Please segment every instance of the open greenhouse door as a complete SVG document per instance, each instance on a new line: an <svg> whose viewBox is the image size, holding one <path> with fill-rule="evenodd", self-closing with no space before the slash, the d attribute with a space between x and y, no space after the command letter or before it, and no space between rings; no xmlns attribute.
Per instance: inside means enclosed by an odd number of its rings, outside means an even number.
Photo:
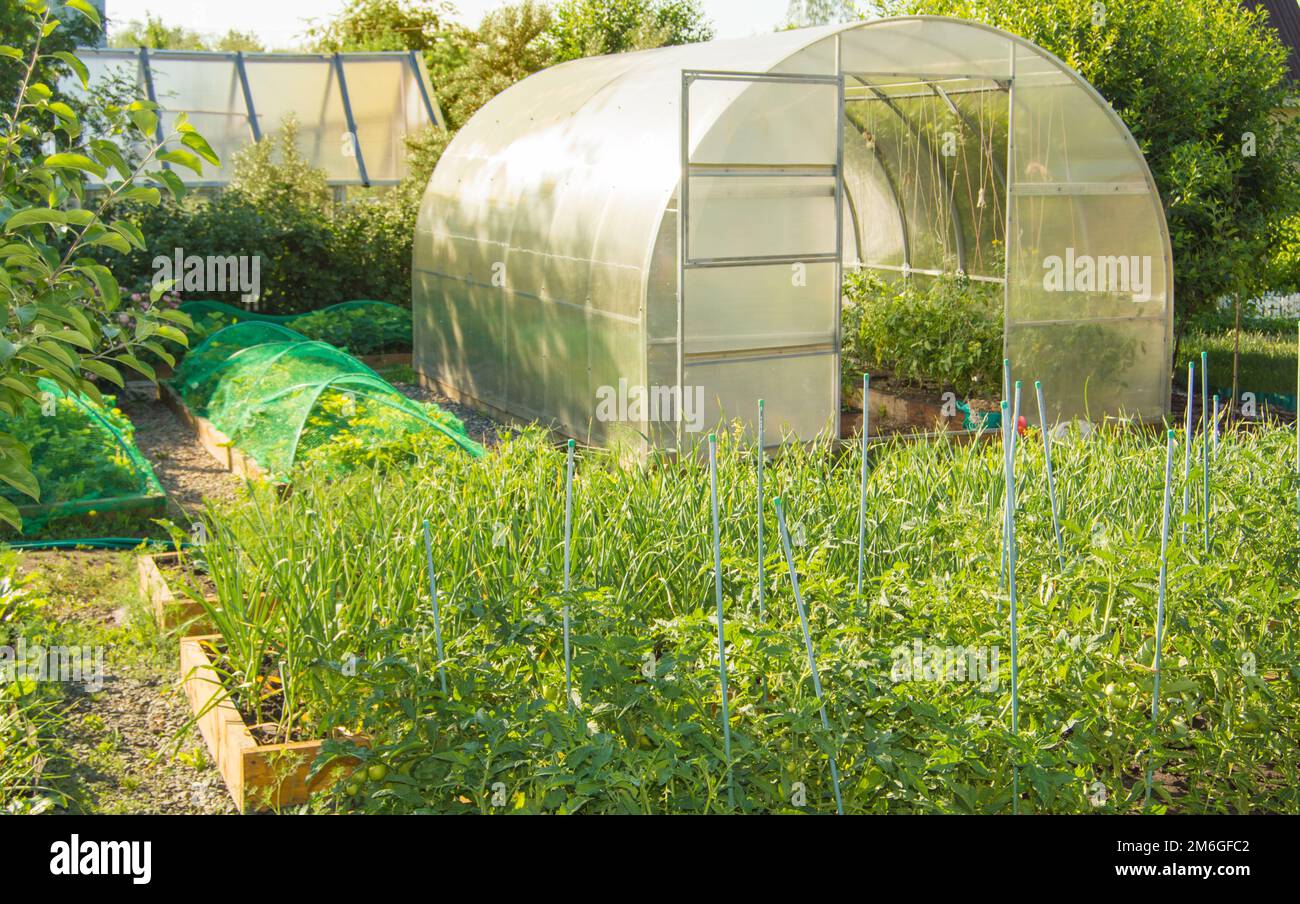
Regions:
<svg viewBox="0 0 1300 904"><path fill-rule="evenodd" d="M681 92L681 171L678 226L677 384L684 398L677 420L678 449L689 448L721 421L740 420L752 431L760 397L767 403L767 443L774 444L786 436L805 441L827 431L838 437L840 398L839 358L843 215L843 80L839 75L683 70Z"/></svg>

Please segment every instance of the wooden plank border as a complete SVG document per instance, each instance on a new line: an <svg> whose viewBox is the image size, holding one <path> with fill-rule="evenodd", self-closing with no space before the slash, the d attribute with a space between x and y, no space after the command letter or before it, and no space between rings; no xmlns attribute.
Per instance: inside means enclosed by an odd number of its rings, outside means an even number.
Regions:
<svg viewBox="0 0 1300 904"><path fill-rule="evenodd" d="M200 443L214 460L237 476L253 479L269 479L269 472L250 457L234 446L230 439L205 418L191 412L177 392L165 383L159 383L160 398L195 434Z"/></svg>
<svg viewBox="0 0 1300 904"><path fill-rule="evenodd" d="M269 745L259 745L226 693L208 655L208 649L221 640L220 635L183 637L180 642L180 672L182 684L199 729L237 807L241 813L295 806L306 803L313 792L338 780L344 772L356 765L356 761L338 760L309 780L308 773L323 744L318 740Z"/></svg>
<svg viewBox="0 0 1300 904"><path fill-rule="evenodd" d="M186 625L185 634L192 635L211 633L211 625L204 622L205 609L201 603L184 595L177 595L168 584L163 568L185 566L184 557L178 552L158 554L142 554L137 561L140 594L148 603L159 630L165 632L173 630L179 626ZM205 597L208 602L216 603L218 598L208 593Z"/></svg>

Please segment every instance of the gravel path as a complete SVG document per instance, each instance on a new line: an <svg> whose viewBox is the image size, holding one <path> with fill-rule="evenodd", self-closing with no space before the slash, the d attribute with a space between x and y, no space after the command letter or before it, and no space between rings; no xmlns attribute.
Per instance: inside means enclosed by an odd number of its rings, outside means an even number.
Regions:
<svg viewBox="0 0 1300 904"><path fill-rule="evenodd" d="M464 423L468 436L486 447L498 445L504 431L507 435L511 428L469 406L453 401L441 393L415 384L402 382L393 382L394 387L408 397L423 402L431 402L457 417Z"/></svg>
<svg viewBox="0 0 1300 904"><path fill-rule="evenodd" d="M68 762L75 812L107 813L216 814L236 812L234 805L197 729L185 730L190 718L189 704L180 690L175 637L158 637L136 589L135 555L127 552L81 551L51 551L24 554L19 570L36 575L37 591L46 597L57 621L64 626L61 642L103 650L102 686L65 685L67 708L59 758Z"/></svg>
<svg viewBox="0 0 1300 904"><path fill-rule="evenodd" d="M123 393L119 400L119 406L135 425L135 442L150 463L170 498L172 517L201 510L203 498L228 499L234 496L241 483L240 479L220 466L199 443L191 430L154 396L150 398L138 389L136 393Z"/></svg>

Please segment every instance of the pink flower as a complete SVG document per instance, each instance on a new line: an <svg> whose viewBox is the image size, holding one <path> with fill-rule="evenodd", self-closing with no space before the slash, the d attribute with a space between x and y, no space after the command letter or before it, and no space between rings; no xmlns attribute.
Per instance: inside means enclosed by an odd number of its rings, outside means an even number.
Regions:
<svg viewBox="0 0 1300 904"><path fill-rule="evenodd" d="M134 302L140 302L143 297L141 293L136 292L131 295L131 300Z"/></svg>

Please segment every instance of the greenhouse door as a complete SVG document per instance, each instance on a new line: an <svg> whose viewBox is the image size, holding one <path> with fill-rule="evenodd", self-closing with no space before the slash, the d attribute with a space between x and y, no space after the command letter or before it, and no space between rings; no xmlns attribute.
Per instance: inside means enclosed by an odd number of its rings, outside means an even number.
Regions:
<svg viewBox="0 0 1300 904"><path fill-rule="evenodd" d="M842 234L843 78L833 75L684 70L682 77L679 217L677 379L688 409L678 420L678 446L685 449L699 440L691 434L734 419L755 427L758 399L765 399L768 444L778 443L784 435L806 441L829 429L838 437L841 258ZM702 401L703 413L691 418L690 399Z"/></svg>

